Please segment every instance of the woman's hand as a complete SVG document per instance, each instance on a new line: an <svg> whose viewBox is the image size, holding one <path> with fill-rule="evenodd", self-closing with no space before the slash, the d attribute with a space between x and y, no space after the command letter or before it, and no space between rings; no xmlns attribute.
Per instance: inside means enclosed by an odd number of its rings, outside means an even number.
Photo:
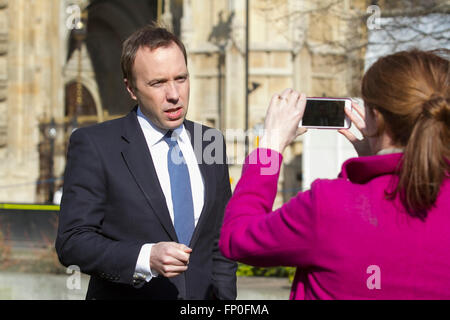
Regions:
<svg viewBox="0 0 450 320"><path fill-rule="evenodd" d="M372 154L370 146L367 135L368 135L367 131L365 113L362 107L361 107L356 103L352 101L352 108L356 110L360 118L353 114L351 110L345 109L345 112L352 122L361 133L364 139L359 139L352 133L346 129L341 129L337 131L345 136L352 144L357 152L358 156L367 156Z"/></svg>
<svg viewBox="0 0 450 320"><path fill-rule="evenodd" d="M259 146L261 148L267 148L282 153L287 146L298 136L306 132L306 128L299 128L298 125L303 116L306 103L306 98L305 94L300 94L292 89L286 89L280 94L276 94L272 97L266 116L263 136L260 141Z"/></svg>

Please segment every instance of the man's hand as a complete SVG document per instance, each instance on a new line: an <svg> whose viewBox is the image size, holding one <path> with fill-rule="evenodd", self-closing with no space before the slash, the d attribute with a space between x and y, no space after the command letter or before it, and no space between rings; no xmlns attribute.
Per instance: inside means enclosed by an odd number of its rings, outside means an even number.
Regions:
<svg viewBox="0 0 450 320"><path fill-rule="evenodd" d="M178 243L174 242L160 242L153 245L150 257L150 268L155 271L159 274L165 277L174 277L178 275L187 270L189 261L190 254L192 251L192 249L183 244Z"/></svg>

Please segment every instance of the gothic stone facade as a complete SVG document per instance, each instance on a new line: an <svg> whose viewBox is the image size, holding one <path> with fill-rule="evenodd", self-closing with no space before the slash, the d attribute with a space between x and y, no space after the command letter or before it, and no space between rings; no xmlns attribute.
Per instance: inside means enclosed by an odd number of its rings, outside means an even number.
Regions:
<svg viewBox="0 0 450 320"><path fill-rule="evenodd" d="M48 179L63 176L70 121L74 115L70 105L77 93L75 83L81 83L83 101L89 106L78 115L78 125L104 121L125 114L132 106L123 86L118 61L121 41L137 27L158 18L182 37L187 47L189 56L188 64L191 76L191 96L189 118L221 129L225 133L230 161L230 175L233 188L239 179L244 153L244 140L238 132L245 128L245 0L167 0L163 1L133 0L88 1L84 0L0 0L0 202L45 202L48 197ZM356 32L363 37L364 29L349 23L345 16L356 10L365 11L365 1L342 0L341 5L326 9L328 1L296 0L251 0L250 4L249 47L249 89L248 128L254 130L261 128L269 100L273 94L289 87L305 92L310 96L345 96L354 94L354 78L360 77L362 69L338 43L347 39ZM295 190L301 186L301 162L302 142L300 138L286 152L279 190ZM76 4L87 16L87 34L80 51L74 44L74 34L70 27L74 12L67 8ZM51 118L56 122L56 133L52 152L48 134ZM250 140L250 150L256 145L257 139L254 134ZM291 194L284 192L278 198L278 204ZM364 54L361 50L351 53L358 58ZM54 184L56 189L62 181L57 179Z"/></svg>

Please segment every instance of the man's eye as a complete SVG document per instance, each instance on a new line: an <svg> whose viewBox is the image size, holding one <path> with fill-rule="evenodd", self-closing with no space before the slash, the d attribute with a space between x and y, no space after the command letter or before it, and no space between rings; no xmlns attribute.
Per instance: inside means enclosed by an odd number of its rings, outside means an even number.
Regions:
<svg viewBox="0 0 450 320"><path fill-rule="evenodd" d="M153 87L158 87L162 86L162 82L157 81L159 82L154 82L150 83L150 86Z"/></svg>
<svg viewBox="0 0 450 320"><path fill-rule="evenodd" d="M187 77L180 77L176 79L178 83L179 82L181 83L187 80Z"/></svg>

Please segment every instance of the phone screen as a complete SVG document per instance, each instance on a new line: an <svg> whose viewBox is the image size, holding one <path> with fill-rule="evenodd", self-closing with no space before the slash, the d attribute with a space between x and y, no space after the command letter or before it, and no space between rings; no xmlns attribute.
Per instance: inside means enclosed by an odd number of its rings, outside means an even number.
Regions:
<svg viewBox="0 0 450 320"><path fill-rule="evenodd" d="M302 126L310 126L333 127L344 127L345 121L345 101L323 100L307 100L304 114L302 122Z"/></svg>

